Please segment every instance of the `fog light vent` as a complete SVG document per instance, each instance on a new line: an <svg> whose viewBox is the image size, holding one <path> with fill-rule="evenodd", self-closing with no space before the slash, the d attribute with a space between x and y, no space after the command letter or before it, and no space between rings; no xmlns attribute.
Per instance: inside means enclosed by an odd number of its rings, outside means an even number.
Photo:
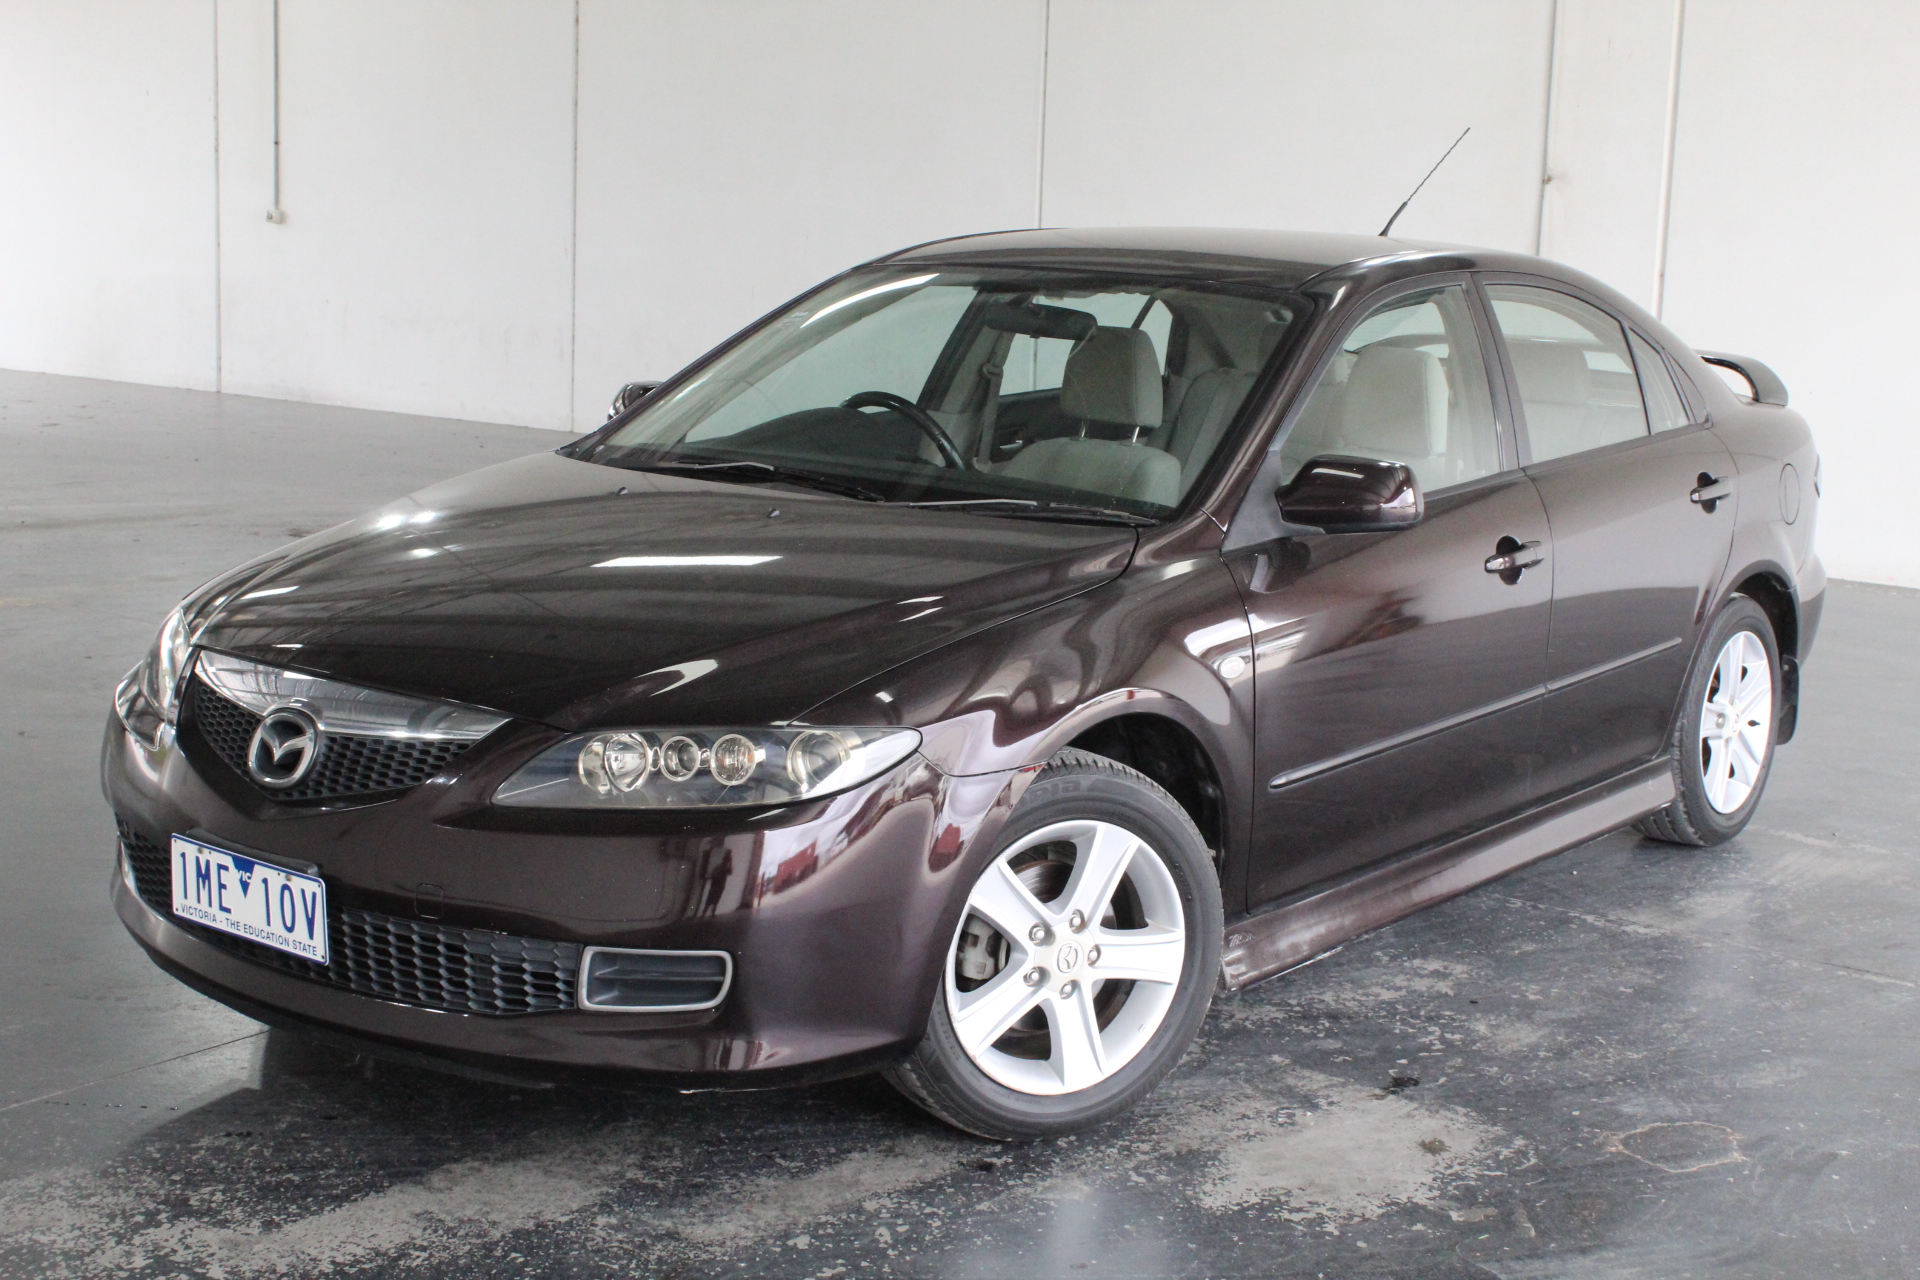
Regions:
<svg viewBox="0 0 1920 1280"><path fill-rule="evenodd" d="M590 1010L640 1012L678 1012L710 1009L723 1002L732 977L732 956L722 951L638 950L588 947L583 956L579 998L580 1007Z"/></svg>

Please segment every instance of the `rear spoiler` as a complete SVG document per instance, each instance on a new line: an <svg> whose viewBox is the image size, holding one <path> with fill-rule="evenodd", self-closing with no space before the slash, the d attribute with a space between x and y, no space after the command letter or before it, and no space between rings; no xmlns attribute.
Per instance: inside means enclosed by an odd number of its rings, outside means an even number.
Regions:
<svg viewBox="0 0 1920 1280"><path fill-rule="evenodd" d="M1708 364L1726 368L1740 375L1752 389L1752 399L1759 403L1783 407L1788 404L1788 392L1780 378L1765 364L1754 358L1726 353L1697 351L1699 358Z"/></svg>

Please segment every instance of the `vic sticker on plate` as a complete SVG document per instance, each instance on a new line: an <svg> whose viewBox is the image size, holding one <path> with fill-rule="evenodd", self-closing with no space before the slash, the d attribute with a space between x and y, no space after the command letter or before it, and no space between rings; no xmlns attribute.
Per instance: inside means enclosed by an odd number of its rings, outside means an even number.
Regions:
<svg viewBox="0 0 1920 1280"><path fill-rule="evenodd" d="M175 835L171 842L172 910L176 916L322 964L329 960L325 886L320 879Z"/></svg>

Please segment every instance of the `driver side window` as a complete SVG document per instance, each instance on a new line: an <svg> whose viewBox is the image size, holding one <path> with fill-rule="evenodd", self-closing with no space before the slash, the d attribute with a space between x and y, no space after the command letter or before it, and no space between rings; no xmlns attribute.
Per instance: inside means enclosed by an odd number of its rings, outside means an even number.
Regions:
<svg viewBox="0 0 1920 1280"><path fill-rule="evenodd" d="M1318 454L1338 454L1402 463L1410 468L1423 491L1432 492L1500 471L1497 433L1483 359L1463 285L1449 285L1390 300L1353 326L1316 385L1281 448L1283 483L1290 483L1302 465Z"/></svg>

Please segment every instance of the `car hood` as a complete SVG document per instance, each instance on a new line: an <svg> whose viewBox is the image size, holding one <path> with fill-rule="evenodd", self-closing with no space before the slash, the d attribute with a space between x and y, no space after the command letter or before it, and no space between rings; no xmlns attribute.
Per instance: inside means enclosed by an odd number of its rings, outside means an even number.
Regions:
<svg viewBox="0 0 1920 1280"><path fill-rule="evenodd" d="M777 489L621 470L544 453L471 473L301 542L202 602L193 620L199 645L393 691L475 704L572 730L618 724L780 722L856 683L970 632L1100 584L1124 570L1136 541L1132 530L889 506Z"/></svg>

